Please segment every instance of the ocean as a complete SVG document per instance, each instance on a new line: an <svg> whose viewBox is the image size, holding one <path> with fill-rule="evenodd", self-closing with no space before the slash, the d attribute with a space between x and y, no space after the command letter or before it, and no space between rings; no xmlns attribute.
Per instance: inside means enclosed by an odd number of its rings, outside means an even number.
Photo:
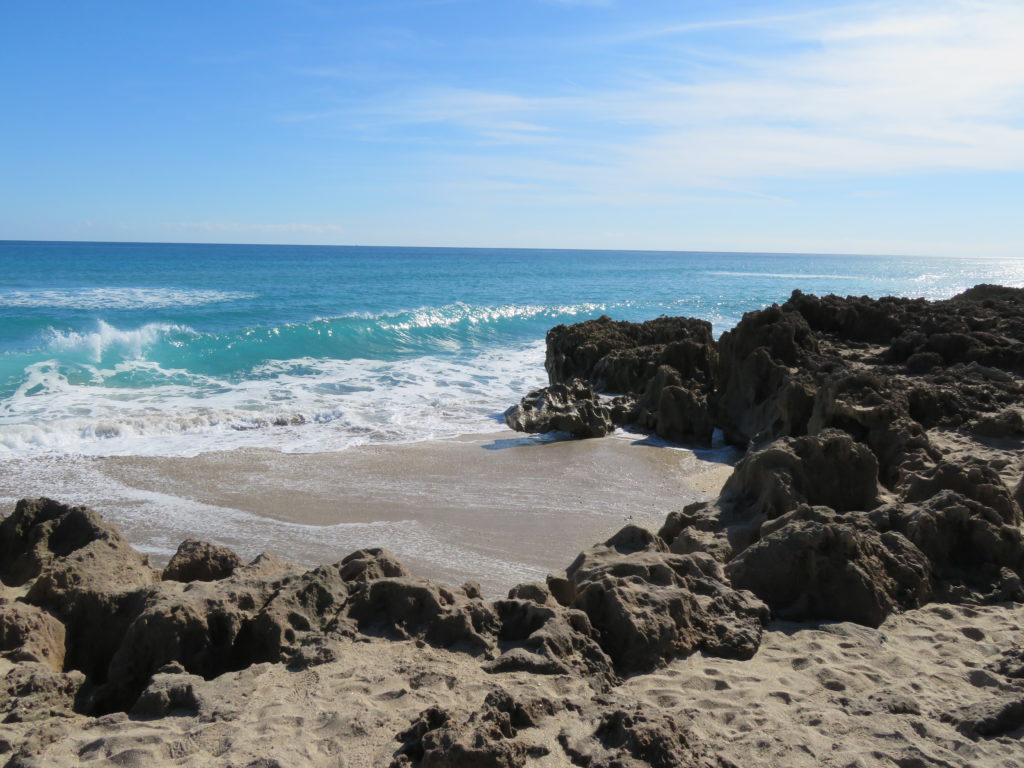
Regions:
<svg viewBox="0 0 1024 768"><path fill-rule="evenodd" d="M745 312L785 300L794 288L819 294L948 297L981 281L1024 286L1024 260L735 253L35 242L0 241L0 459L45 456L191 456L206 451L258 446L288 453L336 451L356 445L404 443L501 429L501 412L528 390L544 384L544 335L550 327L601 316L638 321L665 314L697 316L712 321L716 335L733 326Z"/></svg>

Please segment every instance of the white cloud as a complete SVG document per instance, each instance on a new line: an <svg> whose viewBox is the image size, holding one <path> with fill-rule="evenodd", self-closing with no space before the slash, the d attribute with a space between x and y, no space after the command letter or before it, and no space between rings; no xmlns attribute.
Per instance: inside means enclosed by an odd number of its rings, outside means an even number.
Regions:
<svg viewBox="0 0 1024 768"><path fill-rule="evenodd" d="M481 143L497 140L524 145L511 163L465 151L465 172L517 181L540 169L543 179L589 191L619 189L624 197L635 198L638 190L678 190L688 187L722 187L768 178L910 174L941 170L1024 171L1024 2L937 0L933 2L844 7L811 14L667 26L662 29L677 32L698 27L769 26L792 44L783 51L704 65L698 81L665 71L634 74L627 86L549 95L441 89L365 106L363 117L392 124L448 124L477 135Z"/></svg>

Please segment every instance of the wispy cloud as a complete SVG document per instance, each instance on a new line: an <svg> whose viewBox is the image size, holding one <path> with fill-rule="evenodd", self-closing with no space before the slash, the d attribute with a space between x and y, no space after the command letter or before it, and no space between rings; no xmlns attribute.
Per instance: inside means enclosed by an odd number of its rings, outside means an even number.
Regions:
<svg viewBox="0 0 1024 768"><path fill-rule="evenodd" d="M612 39L620 42L677 36L710 31L743 28L772 28L784 25L791 25L795 22L811 22L825 17L832 16L863 6L839 6L820 8L808 11L785 14L759 15L713 19L650 26L625 33Z"/></svg>
<svg viewBox="0 0 1024 768"><path fill-rule="evenodd" d="M484 144L497 140L525 147L501 160L466 150L465 172L491 176L510 167L509 181L518 182L540 163L551 183L636 192L752 184L764 179L921 173L953 169L991 171L1024 169L1024 4L1003 1L939 0L935 2L842 7L795 15L665 25L660 32L774 24L790 44L739 61L703 62L698 75L666 70L616 75L608 87L545 93L438 88L364 104L348 113L374 126L446 125L469 134ZM790 28L779 22L799 18Z"/></svg>

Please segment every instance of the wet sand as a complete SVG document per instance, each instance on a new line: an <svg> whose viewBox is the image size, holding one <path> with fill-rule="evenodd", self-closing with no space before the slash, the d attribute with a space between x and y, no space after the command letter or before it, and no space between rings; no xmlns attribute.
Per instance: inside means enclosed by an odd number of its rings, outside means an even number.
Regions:
<svg viewBox="0 0 1024 768"><path fill-rule="evenodd" d="M581 441L536 439L506 431L423 443L355 448L336 453L284 454L267 450L240 450L202 454L195 457L127 457L17 460L0 465L0 500L7 509L17 497L46 495L68 502L89 504L118 525L132 543L161 562L188 536L228 545L249 559L265 549L306 566L334 562L359 547L382 546L394 552L415 574L453 584L476 579L491 598L518 582L543 579L547 573L565 568L580 550L608 536L629 521L657 529L667 513L693 501L716 495L737 456L727 449L693 452L620 432L609 438Z"/></svg>

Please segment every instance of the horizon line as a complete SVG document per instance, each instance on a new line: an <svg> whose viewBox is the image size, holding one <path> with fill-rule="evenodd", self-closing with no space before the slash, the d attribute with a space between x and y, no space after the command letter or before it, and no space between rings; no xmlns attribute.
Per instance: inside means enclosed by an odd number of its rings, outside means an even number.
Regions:
<svg viewBox="0 0 1024 768"><path fill-rule="evenodd" d="M900 253L837 252L829 251L774 251L679 249L625 248L543 247L459 246L404 245L400 244L378 245L367 244L267 243L180 241L110 240L58 240L10 239L0 238L0 245L9 243L42 244L125 245L147 245L168 246L179 245L245 247L345 248L399 248L433 250L493 250L516 251L616 252L678 254L702 254L719 255L742 254L765 256L822 256L891 258L978 259L1005 259L1024 258L1024 256L964 256Z"/></svg>

